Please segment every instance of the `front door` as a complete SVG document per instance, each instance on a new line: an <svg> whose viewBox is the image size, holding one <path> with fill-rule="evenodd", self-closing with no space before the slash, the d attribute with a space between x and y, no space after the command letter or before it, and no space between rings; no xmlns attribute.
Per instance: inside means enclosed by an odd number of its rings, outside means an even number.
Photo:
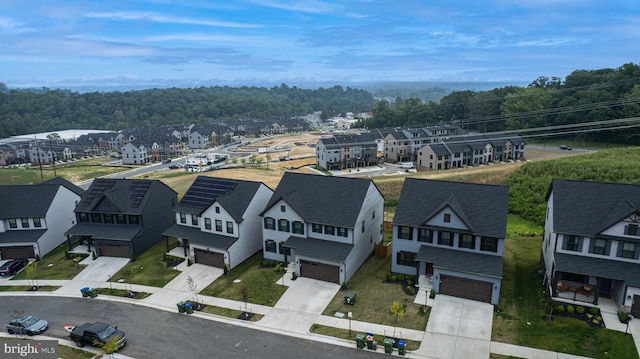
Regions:
<svg viewBox="0 0 640 359"><path fill-rule="evenodd" d="M183 239L184 247L184 256L187 257L189 256L189 240L185 239Z"/></svg>
<svg viewBox="0 0 640 359"><path fill-rule="evenodd" d="M432 276L433 274L433 263L427 262L426 265L426 275L428 276Z"/></svg>
<svg viewBox="0 0 640 359"><path fill-rule="evenodd" d="M611 279L605 278L600 278L599 281L598 295L603 296L607 297L610 296L610 292L612 283Z"/></svg>

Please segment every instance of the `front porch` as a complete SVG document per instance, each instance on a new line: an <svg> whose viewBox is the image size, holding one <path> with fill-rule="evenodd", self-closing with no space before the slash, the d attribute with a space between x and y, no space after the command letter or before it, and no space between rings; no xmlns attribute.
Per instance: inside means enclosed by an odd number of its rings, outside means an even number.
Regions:
<svg viewBox="0 0 640 359"><path fill-rule="evenodd" d="M573 301L577 302L590 303L597 303L597 300L594 294L594 286L592 285L572 281L568 280L558 280L556 284L556 288L557 298L567 299Z"/></svg>
<svg viewBox="0 0 640 359"><path fill-rule="evenodd" d="M418 278L418 290L414 302L416 304L429 306L433 306L434 299L430 298L430 294L433 287L433 279L432 275L420 275Z"/></svg>

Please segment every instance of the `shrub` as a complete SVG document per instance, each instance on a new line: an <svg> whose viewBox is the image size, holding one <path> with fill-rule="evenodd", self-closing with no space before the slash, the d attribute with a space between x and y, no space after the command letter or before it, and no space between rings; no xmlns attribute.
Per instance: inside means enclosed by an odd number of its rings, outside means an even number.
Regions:
<svg viewBox="0 0 640 359"><path fill-rule="evenodd" d="M558 313L562 313L565 312L565 307L563 305L558 305L555 309Z"/></svg>
<svg viewBox="0 0 640 359"><path fill-rule="evenodd" d="M594 315L597 315L599 311L600 310L596 307L590 307L589 310L590 313Z"/></svg>
<svg viewBox="0 0 640 359"><path fill-rule="evenodd" d="M575 309L578 314L583 314L585 311L586 310L585 307L581 306L577 306L576 309Z"/></svg>
<svg viewBox="0 0 640 359"><path fill-rule="evenodd" d="M274 271L276 272L280 272L284 270L284 269L281 263L277 263L274 267Z"/></svg>
<svg viewBox="0 0 640 359"><path fill-rule="evenodd" d="M188 266L191 266L193 263L191 259L192 258L188 258L187 263Z"/></svg>
<svg viewBox="0 0 640 359"><path fill-rule="evenodd" d="M69 251L67 250L65 250L65 258L67 259L71 259L71 256Z"/></svg>
<svg viewBox="0 0 640 359"><path fill-rule="evenodd" d="M588 319L592 319L593 317L594 316L590 313L586 313L588 314L586 315Z"/></svg>
<svg viewBox="0 0 640 359"><path fill-rule="evenodd" d="M594 325L599 325L600 323L601 322L597 319L593 319L592 322Z"/></svg>
<svg viewBox="0 0 640 359"><path fill-rule="evenodd" d="M397 276L393 275L391 277L391 281L396 282L397 280Z"/></svg>
<svg viewBox="0 0 640 359"><path fill-rule="evenodd" d="M96 255L95 251L92 251L92 259L95 260L97 259L97 255Z"/></svg>
<svg viewBox="0 0 640 359"><path fill-rule="evenodd" d="M296 277L298 277L296 272L294 272L296 271L292 272L292 278L290 279L295 280L298 278Z"/></svg>
<svg viewBox="0 0 640 359"><path fill-rule="evenodd" d="M41 258L40 257L38 254L36 254L35 259L35 261L40 261Z"/></svg>
<svg viewBox="0 0 640 359"><path fill-rule="evenodd" d="M415 288L413 286L407 285L406 288L407 293L410 295L415 295Z"/></svg>
<svg viewBox="0 0 640 359"><path fill-rule="evenodd" d="M567 305L566 309L568 313L574 313L575 311L575 307L571 305Z"/></svg>
<svg viewBox="0 0 640 359"><path fill-rule="evenodd" d="M619 319L621 323L625 323L627 322L629 318L629 314L625 312L621 311L619 311L618 314Z"/></svg>
<svg viewBox="0 0 640 359"><path fill-rule="evenodd" d="M434 299L436 295L436 293L434 289L431 289L430 293L429 298Z"/></svg>

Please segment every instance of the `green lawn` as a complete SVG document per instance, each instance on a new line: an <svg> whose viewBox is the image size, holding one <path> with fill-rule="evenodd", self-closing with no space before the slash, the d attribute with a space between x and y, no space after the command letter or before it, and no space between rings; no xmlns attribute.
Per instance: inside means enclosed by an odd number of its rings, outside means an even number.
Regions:
<svg viewBox="0 0 640 359"><path fill-rule="evenodd" d="M8 292L25 291L29 291L32 287L33 286L0 286L0 292ZM50 291L54 291L60 288L59 286L39 286L38 291L42 291L45 292Z"/></svg>
<svg viewBox="0 0 640 359"><path fill-rule="evenodd" d="M70 280L78 274L84 269L84 265L80 265L72 260L66 258L66 251L68 248L66 244L63 244L45 256L39 261L35 262L36 268L33 277L29 278L28 271L26 268L15 275L11 279L20 280L36 280L40 279L59 280Z"/></svg>
<svg viewBox="0 0 640 359"><path fill-rule="evenodd" d="M123 279L125 283L144 285L158 287L163 287L179 274L179 271L171 268L167 268L165 262L163 261L166 250L166 245L163 239L142 254L134 261L127 264L119 271L111 277L111 280L116 281Z"/></svg>
<svg viewBox="0 0 640 359"><path fill-rule="evenodd" d="M342 329L314 324L310 330L311 332L328 336L354 341L354 348L355 346L355 337L358 332ZM410 351L413 350L417 350L420 346L421 342L410 340L406 340L406 349ZM377 342L379 347L382 347L382 343L384 339L387 335L383 333L372 333L374 336L374 338ZM397 349L394 349L396 353L397 353Z"/></svg>
<svg viewBox="0 0 640 359"><path fill-rule="evenodd" d="M494 318L491 340L558 352L598 358L637 359L638 355L631 336L624 333L606 329L591 328L585 323L576 319L556 316L550 323L545 318L545 304L547 297L543 294L542 277L538 275L541 237L524 235L511 236L515 233L535 232L542 233L542 228L531 225L514 216L509 216L508 233L505 249L503 279L499 312Z"/></svg>
<svg viewBox="0 0 640 359"><path fill-rule="evenodd" d="M97 293L100 294L113 296L120 297L126 297L126 295L130 292L127 290L108 288L97 288ZM134 299L143 299L149 296L152 293L142 292L137 292L133 298Z"/></svg>
<svg viewBox="0 0 640 359"><path fill-rule="evenodd" d="M228 274L220 277L200 292L203 295L218 297L239 301L243 301L243 289L246 288L248 302L251 303L269 306L273 306L285 292L287 287L282 285L276 284L277 280L282 277L282 273L276 272L272 267L262 268L260 264L263 258L261 251L233 269ZM239 280L241 282L233 282Z"/></svg>

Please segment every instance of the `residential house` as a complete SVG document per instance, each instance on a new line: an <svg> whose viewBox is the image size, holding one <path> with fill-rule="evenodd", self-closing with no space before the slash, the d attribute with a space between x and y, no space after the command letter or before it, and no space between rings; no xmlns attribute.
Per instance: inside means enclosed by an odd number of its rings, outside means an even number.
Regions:
<svg viewBox="0 0 640 359"><path fill-rule="evenodd" d="M47 254L65 241L64 233L75 224L75 216L73 211L83 191L82 189L59 177L36 185L14 185L0 186L0 199L4 205L0 207L0 259L35 258L40 258Z"/></svg>
<svg viewBox="0 0 640 359"><path fill-rule="evenodd" d="M373 133L363 133L361 134L337 135L329 137L321 138L316 145L316 165L327 170L365 167L378 163L377 153L379 148Z"/></svg>
<svg viewBox="0 0 640 359"><path fill-rule="evenodd" d="M433 290L438 293L486 302L497 305L499 301L503 270L503 255L506 229L509 187L500 186L406 178L402 189L393 221L393 243L392 272L426 277L432 282Z"/></svg>
<svg viewBox="0 0 640 359"><path fill-rule="evenodd" d="M162 233L167 239L167 250L170 236L177 238L179 246L184 248L184 255L196 262L220 268L232 269L262 249L262 228L259 213L263 210L273 191L261 182L237 180L203 176L198 176L183 197L175 211L175 224Z"/></svg>
<svg viewBox="0 0 640 359"><path fill-rule="evenodd" d="M347 282L364 262L373 252L376 244L382 242L383 204L384 200L379 190L370 179L326 176L286 172L261 215L263 220L262 234L264 259L294 264L297 275L341 284Z"/></svg>
<svg viewBox="0 0 640 359"><path fill-rule="evenodd" d="M594 182L558 179L554 179L547 193L547 205L544 236L541 251L541 262L545 275L545 283L551 296L596 304L600 298L611 298L622 308L631 312L633 316L640 317L640 185Z"/></svg>
<svg viewBox="0 0 640 359"><path fill-rule="evenodd" d="M149 162L147 151L147 147L141 142L134 140L121 147L122 157L122 164L145 164Z"/></svg>
<svg viewBox="0 0 640 359"><path fill-rule="evenodd" d="M70 249L75 242L80 242L88 245L88 250L94 252L99 256L128 257L135 258L159 241L163 239L162 234L174 221L174 211L177 205L177 193L160 181L152 180L110 179L96 178L84 194L75 208L76 224L65 233Z"/></svg>

